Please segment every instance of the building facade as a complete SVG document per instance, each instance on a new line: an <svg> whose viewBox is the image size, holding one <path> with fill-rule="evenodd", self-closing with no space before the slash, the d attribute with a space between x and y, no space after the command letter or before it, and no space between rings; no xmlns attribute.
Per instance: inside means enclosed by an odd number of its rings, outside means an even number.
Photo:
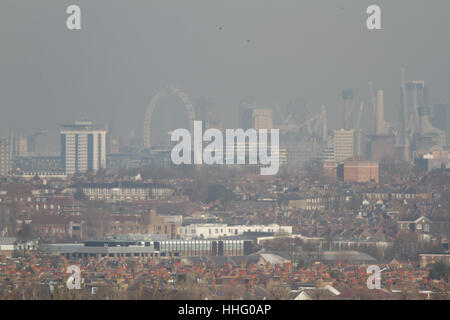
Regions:
<svg viewBox="0 0 450 320"><path fill-rule="evenodd" d="M348 130L344 129L334 130L334 140L333 138L334 146L334 150L335 160L339 162L350 159L356 157L360 159L364 156L364 147L363 134L361 129L352 129Z"/></svg>
<svg viewBox="0 0 450 320"><path fill-rule="evenodd" d="M106 135L107 131L103 129L94 128L91 121L78 121L71 125L63 125L61 131L61 160L63 168L67 174L72 175L76 173L84 173L90 171L94 172L100 169L106 168Z"/></svg>
<svg viewBox="0 0 450 320"><path fill-rule="evenodd" d="M379 182L379 163L370 161L347 161L343 163L343 182L353 182L360 183L374 181L377 183Z"/></svg>
<svg viewBox="0 0 450 320"><path fill-rule="evenodd" d="M420 261L420 267L425 269L428 265L436 263L443 261L445 264L450 265L450 253L444 253L442 254L421 254L419 255Z"/></svg>
<svg viewBox="0 0 450 320"><path fill-rule="evenodd" d="M113 258L124 257L169 258L186 256L190 257L195 256L242 256L252 254L252 241L243 239L229 240L219 240L215 239L207 240L153 240L150 235L150 239L138 240L128 240L126 241L113 239L109 240L95 240L74 244L48 244L42 245L42 251L52 254L59 254L74 259L93 257L99 258L102 257L109 257Z"/></svg>
<svg viewBox="0 0 450 320"><path fill-rule="evenodd" d="M179 228L178 234L181 239L215 239L223 237L236 236L244 235L244 232L261 232L266 233L266 232L278 234L292 234L292 226L279 226L278 224L262 225L238 225L216 224L193 224L180 227Z"/></svg>
<svg viewBox="0 0 450 320"><path fill-rule="evenodd" d="M168 186L163 184L153 183L125 182L116 182L114 183L80 183L72 185L68 188L69 192L74 194L80 191L82 191L88 200L94 201L117 202L128 202L142 200L161 199L165 199L172 195L174 190Z"/></svg>
<svg viewBox="0 0 450 320"><path fill-rule="evenodd" d="M253 123L253 128L257 130L264 129L270 130L273 126L272 121L272 110L268 109L253 109L253 115L252 113Z"/></svg>
<svg viewBox="0 0 450 320"><path fill-rule="evenodd" d="M269 130L273 128L272 117L272 110L268 109L250 107L241 111L239 120L241 129L246 130L252 128L257 130L264 129Z"/></svg>
<svg viewBox="0 0 450 320"><path fill-rule="evenodd" d="M437 128L444 131L446 134L446 144L449 145L450 143L450 103L446 103L448 104L435 104L433 107L433 125Z"/></svg>
<svg viewBox="0 0 450 320"><path fill-rule="evenodd" d="M10 140L6 138L0 138L0 176L4 176L8 175L12 168L12 150Z"/></svg>

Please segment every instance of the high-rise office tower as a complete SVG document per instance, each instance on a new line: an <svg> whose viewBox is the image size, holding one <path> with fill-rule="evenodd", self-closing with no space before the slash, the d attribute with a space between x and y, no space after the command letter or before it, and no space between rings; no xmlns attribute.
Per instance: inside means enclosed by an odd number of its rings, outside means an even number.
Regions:
<svg viewBox="0 0 450 320"><path fill-rule="evenodd" d="M120 144L118 136L115 129L112 124L112 122L111 121L108 125L107 131L106 142L106 150L107 154L115 154L119 153L119 146Z"/></svg>
<svg viewBox="0 0 450 320"><path fill-rule="evenodd" d="M399 133L397 145L403 148L404 160L410 160L410 145L413 140L413 138L416 134L420 133L421 127L419 114L419 110L421 110L421 114L426 117L429 113L426 109L428 108L428 90L423 81L415 81L405 82L403 78L402 81L400 111L400 122L401 128Z"/></svg>
<svg viewBox="0 0 450 320"><path fill-rule="evenodd" d="M428 90L423 81L412 81L405 84L406 99L402 97L402 102L406 103L404 107L408 120L406 126L405 134L409 135L409 141L417 144L418 140L430 140L431 138L432 143L442 146L445 145L446 136L445 132L434 128L430 121L431 109L428 104Z"/></svg>
<svg viewBox="0 0 450 320"><path fill-rule="evenodd" d="M327 139L319 156L319 159L323 161L329 161L333 162L335 161L334 144L334 138L332 137L327 137Z"/></svg>
<svg viewBox="0 0 450 320"><path fill-rule="evenodd" d="M252 120L253 109L248 107L244 107L246 108L241 108L239 111L239 127L243 129L244 130L246 130L253 127L253 118Z"/></svg>
<svg viewBox="0 0 450 320"><path fill-rule="evenodd" d="M77 173L82 173L90 171L94 172L98 170L106 167L106 136L107 130L93 127L92 122L83 120L70 125L63 125L61 129L61 151L62 165L66 173L70 175Z"/></svg>
<svg viewBox="0 0 450 320"><path fill-rule="evenodd" d="M18 157L27 156L28 154L28 141L27 137L19 134L12 134L11 138L12 148L12 152L13 158Z"/></svg>
<svg viewBox="0 0 450 320"><path fill-rule="evenodd" d="M245 130L252 128L257 130L264 129L269 130L273 128L272 119L272 110L268 109L258 108L250 108L243 109L240 113L240 127Z"/></svg>
<svg viewBox="0 0 450 320"><path fill-rule="evenodd" d="M354 95L352 90L350 89L347 89L343 90L342 95L344 102L344 129L348 129L346 130L352 129L352 115L354 100Z"/></svg>
<svg viewBox="0 0 450 320"><path fill-rule="evenodd" d="M12 168L12 152L11 139L5 138L0 138L0 176L6 176L8 175Z"/></svg>
<svg viewBox="0 0 450 320"><path fill-rule="evenodd" d="M424 110L421 112L424 114L429 114L428 109L428 89L425 85L425 81L412 81L406 83L406 100L404 97L402 101L406 102L407 112L408 116L407 120L409 123L409 127L412 131L411 134L413 135L416 133L420 132L420 110Z"/></svg>
<svg viewBox="0 0 450 320"><path fill-rule="evenodd" d="M344 129L334 130L334 136L333 140L335 160L339 162L350 159L357 158L362 159L364 155L364 141L363 134L361 129L354 129L348 130Z"/></svg>
<svg viewBox="0 0 450 320"><path fill-rule="evenodd" d="M433 118L432 122L435 127L443 131L445 131L446 135L446 144L449 145L450 143L450 103L446 103L448 104L435 104L433 107Z"/></svg>
<svg viewBox="0 0 450 320"><path fill-rule="evenodd" d="M272 129L272 110L268 109L253 109L252 120L253 118L253 126L255 130L265 129L269 130Z"/></svg>
<svg viewBox="0 0 450 320"><path fill-rule="evenodd" d="M428 136L433 135L433 134L438 132L438 130L434 128L432 124L430 123L431 109L428 107L421 107L423 108L419 108L419 132L421 136Z"/></svg>

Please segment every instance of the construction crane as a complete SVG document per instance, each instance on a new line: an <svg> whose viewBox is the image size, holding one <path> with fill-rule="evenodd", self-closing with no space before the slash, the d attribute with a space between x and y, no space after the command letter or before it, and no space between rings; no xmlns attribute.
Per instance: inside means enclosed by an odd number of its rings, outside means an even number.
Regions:
<svg viewBox="0 0 450 320"><path fill-rule="evenodd" d="M313 116L313 113L312 113L310 108L308 104L305 104L306 112L307 110L308 115Z"/></svg>
<svg viewBox="0 0 450 320"><path fill-rule="evenodd" d="M311 135L312 135L313 131L311 127L311 123L320 117L320 115L316 115L314 116L305 122L299 125L298 128L299 129L300 129L306 126L308 131L308 134Z"/></svg>
<svg viewBox="0 0 450 320"><path fill-rule="evenodd" d="M373 86L373 82L371 81L369 81L370 98L371 98L373 110L373 113L375 116L376 112L376 99Z"/></svg>
<svg viewBox="0 0 450 320"><path fill-rule="evenodd" d="M308 133L310 135L312 135L311 122L315 120L318 116L314 116L310 109L308 104L305 104L305 107L309 116L312 116L312 118L311 118L307 121L306 122Z"/></svg>
<svg viewBox="0 0 450 320"><path fill-rule="evenodd" d="M278 102L276 100L273 104L273 111L279 115L282 123L285 123L285 120L281 111L281 109Z"/></svg>
<svg viewBox="0 0 450 320"><path fill-rule="evenodd" d="M325 141L326 141L327 137L327 125L326 112L326 108L324 104L322 104L321 108L322 126L322 140Z"/></svg>
<svg viewBox="0 0 450 320"><path fill-rule="evenodd" d="M326 110L325 105L322 104L321 107L321 111L317 116L317 120L315 123L313 132L317 134L319 134L319 125L321 125L322 131L320 134L321 134L324 139L325 139L327 130L326 117Z"/></svg>
<svg viewBox="0 0 450 320"><path fill-rule="evenodd" d="M406 89L406 85L404 69L405 68L401 67L401 80L402 90L403 114L403 118L405 130L407 127L407 123L408 117L407 112L407 108Z"/></svg>
<svg viewBox="0 0 450 320"><path fill-rule="evenodd" d="M409 160L409 138L410 130L408 113L407 102L406 91L405 76L404 69L405 68L401 67L401 75L402 93L403 113L402 134L404 138L404 141L402 141L404 144L404 159Z"/></svg>
<svg viewBox="0 0 450 320"><path fill-rule="evenodd" d="M292 112L287 111L287 112L282 110L278 103L279 102L275 102L274 107L275 105L276 113L277 111L279 115L283 124L287 126L288 126L293 116Z"/></svg>
<svg viewBox="0 0 450 320"><path fill-rule="evenodd" d="M361 117L363 112L364 106L364 101L361 102L361 103L359 112L357 120L356 127L358 129L360 129L360 125Z"/></svg>

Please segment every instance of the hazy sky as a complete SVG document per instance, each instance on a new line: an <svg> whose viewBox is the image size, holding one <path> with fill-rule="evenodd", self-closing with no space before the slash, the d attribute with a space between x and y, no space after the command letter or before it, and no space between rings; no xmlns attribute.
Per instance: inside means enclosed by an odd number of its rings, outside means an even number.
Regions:
<svg viewBox="0 0 450 320"><path fill-rule="evenodd" d="M328 109L328 119L331 127L342 126L342 89L349 87L354 89L357 100L364 100L369 104L368 80L374 80L375 88L385 90L387 121L396 115L399 102L400 66L405 65L407 80L424 79L429 87L431 103L450 101L450 0L271 0L181 0L177 1L159 0L39 0L0 0L0 135L6 135L11 129L28 133L38 129L54 128L82 117L87 117L100 124L106 124L111 120L120 133L126 134L134 127L140 134L146 109L151 98L156 92L172 82L184 88L193 101L204 95L223 117L226 125L234 127L239 101L245 96L251 96L260 106L271 106L276 100L282 105L297 98L305 98L314 109L324 103ZM382 9L382 31L369 31L366 27L366 9L369 4L379 4ZM69 31L66 27L66 6L76 4L82 8L82 31ZM370 115L365 115L365 122L369 121Z"/></svg>

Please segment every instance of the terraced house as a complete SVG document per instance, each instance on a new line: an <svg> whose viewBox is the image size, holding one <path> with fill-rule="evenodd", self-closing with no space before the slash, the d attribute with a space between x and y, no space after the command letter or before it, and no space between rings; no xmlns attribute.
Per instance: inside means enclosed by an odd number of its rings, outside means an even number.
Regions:
<svg viewBox="0 0 450 320"><path fill-rule="evenodd" d="M166 199L173 193L173 189L168 186L163 184L151 183L125 182L115 182L113 183L82 183L71 185L68 189L68 191L74 194L80 191L84 193L88 200L94 201L102 201L111 202L126 201L130 202L132 201L156 199Z"/></svg>

